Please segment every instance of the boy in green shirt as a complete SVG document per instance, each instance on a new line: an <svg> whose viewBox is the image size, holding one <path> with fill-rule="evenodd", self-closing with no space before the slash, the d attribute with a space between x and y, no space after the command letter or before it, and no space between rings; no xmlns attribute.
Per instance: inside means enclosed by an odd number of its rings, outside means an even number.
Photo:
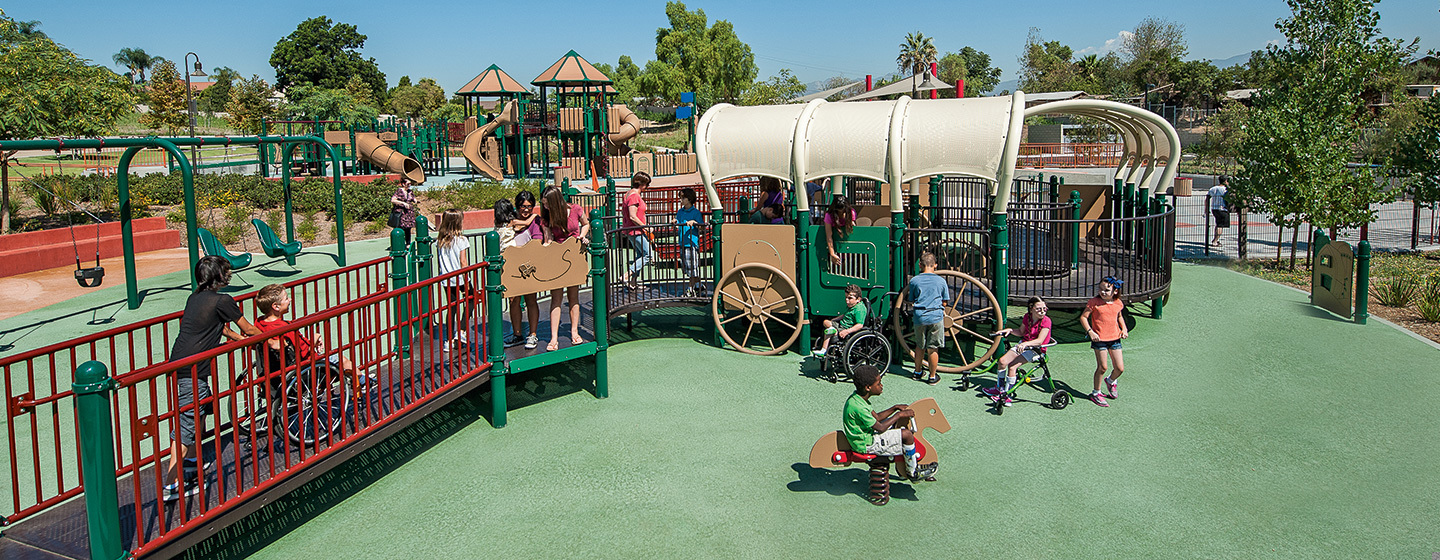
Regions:
<svg viewBox="0 0 1440 560"><path fill-rule="evenodd" d="M855 392L846 401L843 414L843 432L852 450L862 453L886 456L904 455L906 465L912 481L932 477L938 468L938 462L918 465L914 435L909 427L895 427L900 424L911 425L915 413L905 405L895 405L880 413L875 413L869 398L883 393L882 374L876 367L866 365L856 367L854 374Z"/></svg>
<svg viewBox="0 0 1440 560"><path fill-rule="evenodd" d="M828 319L823 320L824 332L821 348L813 354L820 358L825 357L832 339L837 337L843 339L862 328L868 314L868 307L863 301L860 288L854 284L850 284L845 287L845 298L848 310L834 320Z"/></svg>

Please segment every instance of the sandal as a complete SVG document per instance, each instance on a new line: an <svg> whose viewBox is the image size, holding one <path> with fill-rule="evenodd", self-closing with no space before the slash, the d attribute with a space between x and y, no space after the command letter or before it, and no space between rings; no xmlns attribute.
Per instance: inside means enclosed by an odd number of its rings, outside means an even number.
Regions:
<svg viewBox="0 0 1440 560"><path fill-rule="evenodd" d="M577 346L585 343L582 337L577 335L573 335L571 341L573 346Z"/></svg>
<svg viewBox="0 0 1440 560"><path fill-rule="evenodd" d="M547 351L554 351L558 350L559 346L558 341L553 340L548 343L546 347Z"/></svg>

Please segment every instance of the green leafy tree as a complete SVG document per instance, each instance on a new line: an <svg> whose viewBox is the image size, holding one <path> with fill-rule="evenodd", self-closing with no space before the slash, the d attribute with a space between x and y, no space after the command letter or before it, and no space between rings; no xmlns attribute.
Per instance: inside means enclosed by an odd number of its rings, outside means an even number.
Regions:
<svg viewBox="0 0 1440 560"><path fill-rule="evenodd" d="M411 117L419 117L436 110L445 104L446 100L445 91L431 78L422 78L417 85L401 85L391 92L390 101L390 108L395 114Z"/></svg>
<svg viewBox="0 0 1440 560"><path fill-rule="evenodd" d="M464 105L460 103L455 103L451 102L444 105L426 115L427 118L438 121L442 120L448 122L464 122L467 117Z"/></svg>
<svg viewBox="0 0 1440 560"><path fill-rule="evenodd" d="M1283 227L1305 221L1323 229L1357 227L1374 219L1371 204L1388 200L1391 196L1381 189L1375 172L1367 166L1349 167L1355 157L1361 129L1368 114L1362 93L1375 77L1395 70L1414 49L1416 44L1380 37L1374 0L1286 0L1293 14L1275 25L1286 37L1286 44L1272 47L1260 58L1270 79L1261 85L1239 151L1244 167L1233 184L1234 202L1273 214L1271 220Z"/></svg>
<svg viewBox="0 0 1440 560"><path fill-rule="evenodd" d="M142 115L139 120L142 125L156 130L161 130L168 134L176 134L188 125L188 110L185 84L173 63L165 60L156 68L149 85L149 112Z"/></svg>
<svg viewBox="0 0 1440 560"><path fill-rule="evenodd" d="M912 74L912 97L916 96L919 76L928 72L931 64L936 62L937 52L932 39L924 36L921 32L917 31L912 33L908 33L899 46L900 51L897 57L896 62L902 72L908 72Z"/></svg>
<svg viewBox="0 0 1440 560"><path fill-rule="evenodd" d="M374 106L378 106L372 92L366 83L358 76L353 75L347 80L344 91L359 103Z"/></svg>
<svg viewBox="0 0 1440 560"><path fill-rule="evenodd" d="M197 94L197 105L203 110L210 113L224 112L229 100L232 87L234 82L239 76L235 70L227 67L220 67L211 71L211 78L215 83Z"/></svg>
<svg viewBox="0 0 1440 560"><path fill-rule="evenodd" d="M1148 17L1140 22L1132 32L1124 37L1120 48L1132 78L1132 84L1137 88L1145 88L1150 85L1161 86L1172 82L1171 76L1177 69L1188 50L1184 35L1184 26L1162 18Z"/></svg>
<svg viewBox="0 0 1440 560"><path fill-rule="evenodd" d="M740 105L761 105L786 103L804 93L806 86L787 69L781 69L778 74L765 81L758 81L746 90L739 101Z"/></svg>
<svg viewBox="0 0 1440 560"><path fill-rule="evenodd" d="M1415 205L1434 208L1440 201L1440 96L1431 96L1427 101L1415 103L1415 118L1399 132L1388 165L1391 175L1403 178L1405 191L1412 199Z"/></svg>
<svg viewBox="0 0 1440 560"><path fill-rule="evenodd" d="M612 80L612 85L615 89L614 100L618 103L633 103L633 99L639 94L637 80L641 70L629 56L623 55L619 59L618 64L614 67L604 63L596 63L595 68Z"/></svg>
<svg viewBox="0 0 1440 560"><path fill-rule="evenodd" d="M959 85L962 80L967 80L968 76L968 69L967 62L964 57L957 53L947 53L940 57L938 63L938 78L943 82L953 85ZM947 92L947 96L951 94L951 92Z"/></svg>
<svg viewBox="0 0 1440 560"><path fill-rule="evenodd" d="M232 85L230 101L226 108L228 114L227 121L234 128L253 134L261 133L263 120L274 116L278 110L271 99L275 93L268 83L257 75L253 75L250 79L237 81Z"/></svg>
<svg viewBox="0 0 1440 560"><path fill-rule="evenodd" d="M1174 68L1169 77L1174 85L1174 95L1184 106L1213 106L1218 104L1218 99L1223 92L1219 88L1220 70L1208 60L1195 60L1178 63Z"/></svg>
<svg viewBox="0 0 1440 560"><path fill-rule="evenodd" d="M1235 170L1234 164L1240 152L1240 147L1247 135L1247 122L1249 118L1249 108L1240 102L1228 99L1221 102L1221 108L1206 121L1206 129L1202 140L1195 146L1195 150L1201 158L1210 158L1214 165L1225 170L1227 174L1234 174Z"/></svg>
<svg viewBox="0 0 1440 560"><path fill-rule="evenodd" d="M327 89L314 86L299 86L292 89L287 98L287 103L284 108L284 115L294 119L311 119L341 121L327 126L333 130L338 130L350 125L372 122L379 114L378 109L371 105L361 103L343 89Z"/></svg>
<svg viewBox="0 0 1440 560"><path fill-rule="evenodd" d="M43 34L29 33L0 9L0 139L26 139L47 136L96 136L113 133L117 120L133 112L135 100L128 81L107 68L93 65ZM0 223L0 231L9 231L10 212L7 154L0 153Z"/></svg>
<svg viewBox="0 0 1440 560"><path fill-rule="evenodd" d="M988 54L966 45L958 54L965 60L966 70L965 97L978 97L990 92L999 84L1002 72L999 68L991 67L991 58Z"/></svg>
<svg viewBox="0 0 1440 560"><path fill-rule="evenodd" d="M1019 61L1021 66L1018 88L1024 91L1034 93L1064 91L1071 85L1074 79L1072 63L1073 49L1056 41L1045 41L1040 34L1040 29L1031 27Z"/></svg>
<svg viewBox="0 0 1440 560"><path fill-rule="evenodd" d="M374 58L364 59L357 50L363 47L367 37L359 32L354 25L332 22L328 17L320 16L301 22L294 32L277 42L269 62L275 68L278 88L287 91L291 86L310 85L330 89L343 89L351 76L357 76L369 86L373 98L381 98L386 90L386 80Z"/></svg>
<svg viewBox="0 0 1440 560"><path fill-rule="evenodd" d="M664 66L648 64L641 75L654 71L659 73L647 79L641 78L639 89L642 95L654 95L668 102L678 103L679 92L696 91L699 103L709 99L734 103L752 84L758 73L750 46L740 41L731 23L722 19L710 24L703 10L689 11L683 2L666 2L666 13L670 27L656 29L656 61L663 62Z"/></svg>
<svg viewBox="0 0 1440 560"><path fill-rule="evenodd" d="M681 93L689 90L690 86L683 72L678 68L661 60L652 60L647 62L644 69L636 79L636 89L639 95L663 102L678 103Z"/></svg>

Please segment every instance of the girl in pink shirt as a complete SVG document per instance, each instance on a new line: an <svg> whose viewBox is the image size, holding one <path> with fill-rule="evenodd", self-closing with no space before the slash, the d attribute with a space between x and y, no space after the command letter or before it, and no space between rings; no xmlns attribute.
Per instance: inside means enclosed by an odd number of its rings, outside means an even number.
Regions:
<svg viewBox="0 0 1440 560"><path fill-rule="evenodd" d="M1094 389L1090 396L1091 400L1101 407L1109 407L1106 397L1113 399L1118 398L1118 378L1124 370L1121 340L1128 337L1128 330L1122 314L1124 303L1120 298L1120 291L1123 281L1113 277L1105 277L1100 284L1099 293L1095 298L1090 299L1080 317L1080 321L1091 341L1091 346L1095 353L1097 368L1094 373ZM1107 356L1114 366L1111 375L1105 376L1107 368ZM1102 393L1102 380L1106 390Z"/></svg>
<svg viewBox="0 0 1440 560"><path fill-rule="evenodd" d="M1031 297L1027 302L1028 311L1023 317L1019 334L1022 340L1019 344L1009 349L1000 359L996 386L993 390L992 396L1002 395L1017 382L1017 370L1020 365L1033 362L1045 353L1044 345L1051 343L1052 321L1047 315L1048 306L1040 297ZM1016 329L1003 329L995 334L1006 337ZM1004 406L1010 406L1011 401L1007 395L1005 399Z"/></svg>
<svg viewBox="0 0 1440 560"><path fill-rule="evenodd" d="M544 191L541 197L542 210L541 217L543 236L543 245L547 246L555 242L563 242L573 237L579 237L583 244L588 244L589 222L585 218L584 208L579 205L566 203L560 187L551 186ZM579 285L550 291L550 316L551 336L546 350L554 351L559 348L559 334L561 314L561 296L563 292L569 303L569 310L572 346L584 343L579 334L580 312Z"/></svg>

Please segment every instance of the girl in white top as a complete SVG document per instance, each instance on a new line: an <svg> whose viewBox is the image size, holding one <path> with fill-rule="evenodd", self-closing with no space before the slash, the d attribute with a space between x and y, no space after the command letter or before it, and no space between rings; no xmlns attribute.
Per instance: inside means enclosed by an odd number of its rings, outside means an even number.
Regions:
<svg viewBox="0 0 1440 560"><path fill-rule="evenodd" d="M442 214L436 246L435 256L437 263L438 273L442 276L468 267L468 242L463 233L463 215L459 210L451 209ZM464 274L441 280L440 284L444 289L448 301L445 325L449 331L456 333L449 341L458 344L465 344L468 337L466 333L469 327L471 306L475 293ZM459 322L455 320L457 313L461 316Z"/></svg>

